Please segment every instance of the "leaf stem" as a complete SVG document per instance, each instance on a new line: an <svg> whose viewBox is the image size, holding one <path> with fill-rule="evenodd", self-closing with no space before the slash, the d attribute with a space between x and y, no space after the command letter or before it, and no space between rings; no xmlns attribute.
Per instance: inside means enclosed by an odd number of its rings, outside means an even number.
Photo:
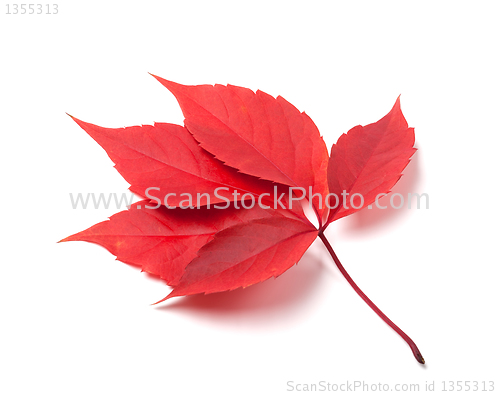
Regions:
<svg viewBox="0 0 500 394"><path fill-rule="evenodd" d="M395 331L405 340L410 347L416 360L421 364L425 364L425 361L416 345L408 335L407 335L383 313L361 290L352 279L343 266L334 251L328 240L325 236L322 230L321 230L318 235L326 247L338 268L342 274L359 296L369 305L371 309Z"/></svg>

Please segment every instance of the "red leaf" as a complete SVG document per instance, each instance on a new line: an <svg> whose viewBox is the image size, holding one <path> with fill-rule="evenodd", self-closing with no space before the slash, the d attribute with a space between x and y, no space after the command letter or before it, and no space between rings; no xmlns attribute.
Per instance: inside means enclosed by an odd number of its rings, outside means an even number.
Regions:
<svg viewBox="0 0 500 394"><path fill-rule="evenodd" d="M355 126L347 134L343 134L332 148L328 168L328 176L329 192L337 195L339 200L337 208L330 211L328 223L353 213L374 202L379 193L388 193L401 176L403 170L416 150L413 146L415 140L413 128L409 128L400 108L400 102L399 97L391 111L377 122L366 126ZM364 201L363 206L356 209L351 206L350 197L357 193L362 194ZM349 193L344 206L342 194L344 191ZM355 196L352 205L358 206L360 201ZM337 201L332 199L330 205L335 206Z"/></svg>
<svg viewBox="0 0 500 394"><path fill-rule="evenodd" d="M278 198L271 192L274 183L279 184L280 194L289 187L300 187L307 193L320 194L323 202L329 191L341 197L358 194L364 199L363 207L373 202L378 194L388 192L397 181L414 152L414 130L408 127L400 108L399 97L389 114L374 124L355 127L333 144L329 160L325 145L313 121L281 97L274 98L262 92L230 85L184 86L155 77L176 96L184 114L186 127L160 123L150 126L109 129L99 127L75 119L106 151L135 193L151 198L146 189L159 186L161 199L171 192L170 206L181 205L186 194L209 193L212 204L249 193L242 201L270 192L269 198ZM140 266L144 270L164 279L175 288L165 299L185 295L220 292L248 286L278 276L297 263L316 237L320 237L341 273L362 299L407 342L418 362L425 362L415 343L378 308L360 289L346 271L323 232L330 222L355 212L351 198L329 212L327 223L323 224L323 208L316 198L314 208L321 226L319 231L306 219L297 201L292 209L236 209L236 204L221 211L210 205L195 209L145 209L146 200L132 205L129 210L112 216L109 220L67 238L62 241L83 240L102 245L124 262ZM229 189L219 191L222 196L216 197L214 190L222 186ZM193 200L188 205L201 205Z"/></svg>
<svg viewBox="0 0 500 394"><path fill-rule="evenodd" d="M211 239L215 233L232 226L251 220L263 218L270 218L279 215L278 211L260 209L258 206L252 209L236 209L232 207L225 209L220 209L203 207L199 209L168 209L163 206L157 209L146 209L147 201L141 201L134 204L127 210L111 216L109 220L96 224L88 229L68 237L59 242L72 241L86 241L101 245L123 262L141 267L145 271L163 279L171 286L176 285L183 273L186 266L196 255L197 251Z"/></svg>
<svg viewBox="0 0 500 394"><path fill-rule="evenodd" d="M185 117L185 124L188 129L200 143L201 147L213 154L221 161L247 174L294 187L302 187L307 193L311 185L313 193L318 193L325 197L328 192L326 177L328 158L327 148L315 124L305 113L301 112L280 96L275 98L259 90L255 93L249 89L235 86L211 85L187 86L168 81L156 76L154 77L171 91L177 99ZM314 203L320 218L325 207L319 208L316 197Z"/></svg>
<svg viewBox="0 0 500 394"><path fill-rule="evenodd" d="M153 126L147 125L114 129L100 127L72 117L92 138L104 148L118 171L131 186L129 190L143 197L156 197L163 205L165 196L171 193L167 201L170 206L174 207L185 201L182 206L197 205L197 195L205 193L210 194L210 202L214 204L227 201L216 196L214 192L219 187L217 194L232 201L234 200L233 191L239 192L238 202L246 192L258 197L261 193L273 193L272 184L238 172L234 169L226 166L200 147L185 127L166 123L157 123ZM187 203L187 197L184 193L192 195L192 204ZM208 198L202 197L199 205L206 205ZM153 187L161 190L152 189L146 194L147 189Z"/></svg>
<svg viewBox="0 0 500 394"><path fill-rule="evenodd" d="M205 245L199 252L197 257L186 268L185 272L177 286L165 299L177 296L201 293L205 294L235 289L239 287L247 287L273 277L277 277L297 263L316 237L319 231L312 226L297 220L281 217L273 217L249 221L229 228L216 233L214 240Z"/></svg>

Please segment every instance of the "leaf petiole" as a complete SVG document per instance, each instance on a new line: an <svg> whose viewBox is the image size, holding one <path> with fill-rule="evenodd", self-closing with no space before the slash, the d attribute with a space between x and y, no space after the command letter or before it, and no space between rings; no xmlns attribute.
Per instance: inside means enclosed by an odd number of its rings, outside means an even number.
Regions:
<svg viewBox="0 0 500 394"><path fill-rule="evenodd" d="M407 335L383 313L361 290L352 279L341 263L328 240L325 236L322 229L318 235L324 244L341 273L360 297L369 305L371 309L395 331L405 340L410 347L416 360L421 364L425 364L425 361L416 345L411 338Z"/></svg>

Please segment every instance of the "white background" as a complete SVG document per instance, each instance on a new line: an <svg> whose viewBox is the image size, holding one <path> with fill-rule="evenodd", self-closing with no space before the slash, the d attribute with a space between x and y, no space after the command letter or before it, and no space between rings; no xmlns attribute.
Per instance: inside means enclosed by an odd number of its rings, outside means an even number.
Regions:
<svg viewBox="0 0 500 394"><path fill-rule="evenodd" d="M421 389L434 380L437 393L445 381L495 381L497 393L500 387L499 339L498 166L499 128L499 13L498 2L288 2L58 1L58 15L8 15L3 1L0 16L1 225L0 324L0 392L9 393L283 393L296 384L362 382L374 384L418 383ZM364 211L334 223L326 233L347 270L372 300L416 341L427 362L424 368L415 361L408 346L363 303L336 269L321 243L316 242L299 263L280 278L230 293L171 300L159 306L149 306L169 293L168 286L118 261L102 247L82 242L56 244L58 240L106 219L119 209L72 209L68 193L123 193L129 186L114 169L105 152L64 113L102 126L117 127L160 122L182 123L183 117L174 97L147 72L184 84L229 83L281 95L313 118L329 146L354 125L372 123L387 113L400 93L404 115L416 131L417 153L394 191L429 193L430 209Z"/></svg>

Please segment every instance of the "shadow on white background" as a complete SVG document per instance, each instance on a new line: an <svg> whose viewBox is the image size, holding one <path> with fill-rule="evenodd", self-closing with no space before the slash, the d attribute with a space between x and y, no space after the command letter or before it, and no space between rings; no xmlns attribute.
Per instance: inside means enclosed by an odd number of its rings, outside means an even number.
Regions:
<svg viewBox="0 0 500 394"><path fill-rule="evenodd" d="M230 326L237 325L249 326L255 328L267 329L272 326L281 326L288 323L292 320L303 318L306 309L313 308L314 300L321 288L321 279L325 271L324 263L311 252L307 252L298 263L276 279L272 278L261 283L227 292L204 295L196 295L171 299L158 306L157 310L165 312L188 314L194 318L208 321L214 324Z"/></svg>

